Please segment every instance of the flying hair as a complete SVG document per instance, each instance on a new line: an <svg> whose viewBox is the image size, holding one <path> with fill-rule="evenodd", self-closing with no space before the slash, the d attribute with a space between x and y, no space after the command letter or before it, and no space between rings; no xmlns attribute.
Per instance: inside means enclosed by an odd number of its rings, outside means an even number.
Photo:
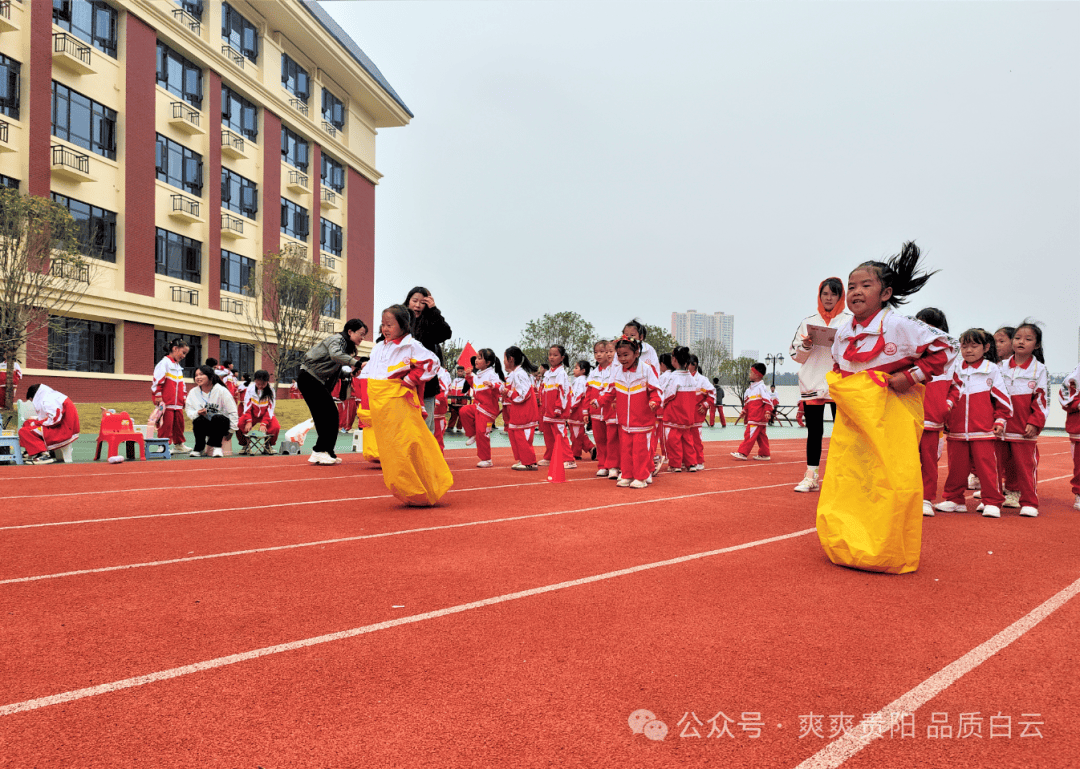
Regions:
<svg viewBox="0 0 1080 769"><path fill-rule="evenodd" d="M922 289L932 275L936 274L937 270L928 272L919 268L921 252L913 240L903 244L900 254L891 257L885 262L867 261L858 265L856 269L868 269L876 274L882 285L882 289L892 288L892 294L885 304L894 308L906 303L910 297Z"/></svg>

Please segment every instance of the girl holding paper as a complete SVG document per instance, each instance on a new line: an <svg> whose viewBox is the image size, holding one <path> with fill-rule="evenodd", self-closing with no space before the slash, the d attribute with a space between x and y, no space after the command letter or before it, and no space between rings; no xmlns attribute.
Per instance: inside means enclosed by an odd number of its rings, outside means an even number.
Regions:
<svg viewBox="0 0 1080 769"><path fill-rule="evenodd" d="M820 491L819 473L825 405L829 403L835 420L836 405L829 397L828 386L824 375L834 367L831 344L835 331L850 319L851 315L845 308L843 283L839 278L831 277L819 283L817 312L803 320L792 342L790 350L791 357L801 365L799 372L800 398L808 431L806 449L807 467L804 477L794 489L798 492Z"/></svg>

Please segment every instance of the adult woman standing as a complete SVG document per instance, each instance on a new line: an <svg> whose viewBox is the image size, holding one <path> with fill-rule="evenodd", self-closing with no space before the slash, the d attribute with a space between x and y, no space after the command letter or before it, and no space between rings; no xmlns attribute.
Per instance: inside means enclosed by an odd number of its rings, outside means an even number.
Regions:
<svg viewBox="0 0 1080 769"><path fill-rule="evenodd" d="M450 339L452 335L451 329L436 306L430 291L422 286L416 286L407 293L405 304L413 315L412 336L437 357L441 365L446 366L443 358L442 343ZM426 423L430 431L434 432L434 407L435 399L439 393L439 382L436 376L426 382L423 393L424 407L427 415Z"/></svg>
<svg viewBox="0 0 1080 769"><path fill-rule="evenodd" d="M367 335L368 327L362 320L354 318L347 321L342 331L327 337L312 347L304 356L296 382L299 390L310 411L318 437L308 462L313 464L332 465L340 463L334 449L338 433L339 414L330 390L338 382L343 365L356 369L361 361L356 355L356 347Z"/></svg>
<svg viewBox="0 0 1080 769"><path fill-rule="evenodd" d="M234 397L211 366L204 365L197 368L194 377L195 386L186 396L185 410L192 423L195 445L189 456L196 457L208 454L213 457L223 457L222 440L229 440L230 433L238 428L238 414Z"/></svg>
<svg viewBox="0 0 1080 769"><path fill-rule="evenodd" d="M834 363L830 342L814 345L810 332L809 326L824 328L840 328L851 315L845 308L843 283L837 277L831 277L819 283L817 312L803 320L791 344L790 352L793 359L801 364L799 372L800 400L803 405L806 425L808 431L806 449L807 467L804 478L793 489L798 492L820 491L819 472L818 472L824 428L824 412L826 403L830 405L835 420L836 406L829 396L825 375L833 369Z"/></svg>

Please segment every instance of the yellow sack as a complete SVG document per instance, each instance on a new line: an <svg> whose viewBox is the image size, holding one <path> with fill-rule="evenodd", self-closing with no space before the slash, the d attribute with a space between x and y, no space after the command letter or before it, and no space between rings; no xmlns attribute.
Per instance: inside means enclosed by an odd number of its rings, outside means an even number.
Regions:
<svg viewBox="0 0 1080 769"><path fill-rule="evenodd" d="M862 372L845 378L831 371L827 376L829 392L839 407L829 446L827 470L823 480L817 512L817 531L825 552L833 563L863 570L899 574L915 571L919 567L922 521L922 482L919 447L923 426L923 385L917 385L902 395L888 389L886 376L878 372Z"/></svg>
<svg viewBox="0 0 1080 769"><path fill-rule="evenodd" d="M398 380L384 380L368 379L367 389L374 433L379 446L384 481L388 489L400 500L409 505L432 505L438 502L453 484L453 478L436 440L427 427L421 415L421 407L414 390Z"/></svg>
<svg viewBox="0 0 1080 769"><path fill-rule="evenodd" d="M363 455L365 459L376 463L380 462L377 441L371 419L370 404L367 392L367 377L359 380L360 384L359 391L360 396L357 401L357 412L358 426L362 432Z"/></svg>

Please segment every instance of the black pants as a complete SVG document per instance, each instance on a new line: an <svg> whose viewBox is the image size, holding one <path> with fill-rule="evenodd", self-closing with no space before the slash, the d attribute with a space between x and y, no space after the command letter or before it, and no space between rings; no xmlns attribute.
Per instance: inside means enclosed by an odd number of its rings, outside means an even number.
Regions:
<svg viewBox="0 0 1080 769"><path fill-rule="evenodd" d="M323 383L306 371L301 370L297 379L298 388L310 411L317 434L317 440L313 451L326 453L336 458L335 447L339 426L339 413L330 392Z"/></svg>
<svg viewBox="0 0 1080 769"><path fill-rule="evenodd" d="M824 428L823 428L825 404L816 405L806 404L804 408L804 419L808 432L806 448L807 465L811 467L819 467L821 454ZM835 403L830 403L834 422L836 415L837 407Z"/></svg>
<svg viewBox="0 0 1080 769"><path fill-rule="evenodd" d="M218 414L209 419L203 415L193 420L192 427L195 438L194 451L202 453L207 445L211 448L221 448L223 439L230 432L230 419L226 416Z"/></svg>

